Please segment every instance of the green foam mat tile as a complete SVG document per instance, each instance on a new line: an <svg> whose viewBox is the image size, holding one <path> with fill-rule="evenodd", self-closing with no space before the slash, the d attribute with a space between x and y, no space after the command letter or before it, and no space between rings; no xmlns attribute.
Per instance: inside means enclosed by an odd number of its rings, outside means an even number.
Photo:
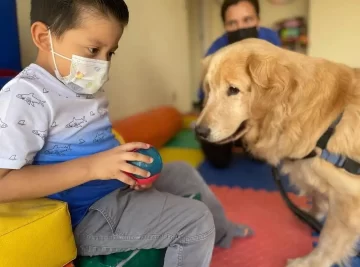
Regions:
<svg viewBox="0 0 360 267"><path fill-rule="evenodd" d="M200 145L196 138L194 133L192 129L183 129L164 146L167 147L172 147L183 148L200 149Z"/></svg>
<svg viewBox="0 0 360 267"><path fill-rule="evenodd" d="M155 249L151 249L147 250L142 250L123 252L104 256L86 257L79 257L75 263L75 267L114 267L118 266L129 267L139 267L144 266L159 267L163 266L166 249L157 250Z"/></svg>

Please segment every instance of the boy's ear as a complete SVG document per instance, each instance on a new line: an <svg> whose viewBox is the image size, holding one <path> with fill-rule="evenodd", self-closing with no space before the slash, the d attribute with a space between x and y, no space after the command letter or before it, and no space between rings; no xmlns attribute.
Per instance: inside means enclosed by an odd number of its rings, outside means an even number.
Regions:
<svg viewBox="0 0 360 267"><path fill-rule="evenodd" d="M51 49L49 37L49 31L47 25L41 22L36 22L31 25L31 36L34 43L37 47L40 50L49 52Z"/></svg>

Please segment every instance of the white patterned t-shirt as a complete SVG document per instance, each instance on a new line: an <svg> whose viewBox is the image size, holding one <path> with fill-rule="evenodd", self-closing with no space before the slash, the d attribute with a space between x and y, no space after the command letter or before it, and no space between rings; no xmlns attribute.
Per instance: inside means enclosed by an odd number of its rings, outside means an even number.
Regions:
<svg viewBox="0 0 360 267"><path fill-rule="evenodd" d="M120 145L112 133L112 127L108 115L108 102L103 89L93 95L78 95L45 70L36 64L31 64L16 77L4 86L0 93L0 168L7 169L19 169L28 164L41 165L58 163L101 152ZM74 226L79 223L93 203L114 190L124 185L117 180L100 181L96 180L48 197L68 202Z"/></svg>

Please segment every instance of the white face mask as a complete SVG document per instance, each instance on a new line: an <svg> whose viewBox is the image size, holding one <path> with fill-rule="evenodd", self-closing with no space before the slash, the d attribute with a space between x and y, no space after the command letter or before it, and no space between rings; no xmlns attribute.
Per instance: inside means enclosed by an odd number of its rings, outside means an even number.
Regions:
<svg viewBox="0 0 360 267"><path fill-rule="evenodd" d="M73 54L71 59L59 54L54 51L53 46L51 34L49 29L50 43L51 47L51 51L55 68L55 74L57 78L75 92L79 94L95 94L108 80L108 74L110 66L110 62L108 61L99 60L82 57ZM58 70L55 59L55 55L59 56L70 61L71 61L70 73L68 76L62 77Z"/></svg>

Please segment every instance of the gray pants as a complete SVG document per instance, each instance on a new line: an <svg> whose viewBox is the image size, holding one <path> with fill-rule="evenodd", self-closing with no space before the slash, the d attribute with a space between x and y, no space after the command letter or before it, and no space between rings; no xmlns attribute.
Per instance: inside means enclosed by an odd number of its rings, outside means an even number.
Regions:
<svg viewBox="0 0 360 267"><path fill-rule="evenodd" d="M209 266L214 244L224 247L228 247L235 234L235 226L226 219L222 207L196 170L188 164L181 162L176 162L165 165L162 173L151 189L139 192L129 189L121 189L113 192L97 202L91 207L87 215L75 229L75 237L79 254L86 256L104 255L131 250L156 248L155 249L167 248L164 267L177 266L202 267ZM185 198L182 196L201 193L202 202L192 199Z"/></svg>

